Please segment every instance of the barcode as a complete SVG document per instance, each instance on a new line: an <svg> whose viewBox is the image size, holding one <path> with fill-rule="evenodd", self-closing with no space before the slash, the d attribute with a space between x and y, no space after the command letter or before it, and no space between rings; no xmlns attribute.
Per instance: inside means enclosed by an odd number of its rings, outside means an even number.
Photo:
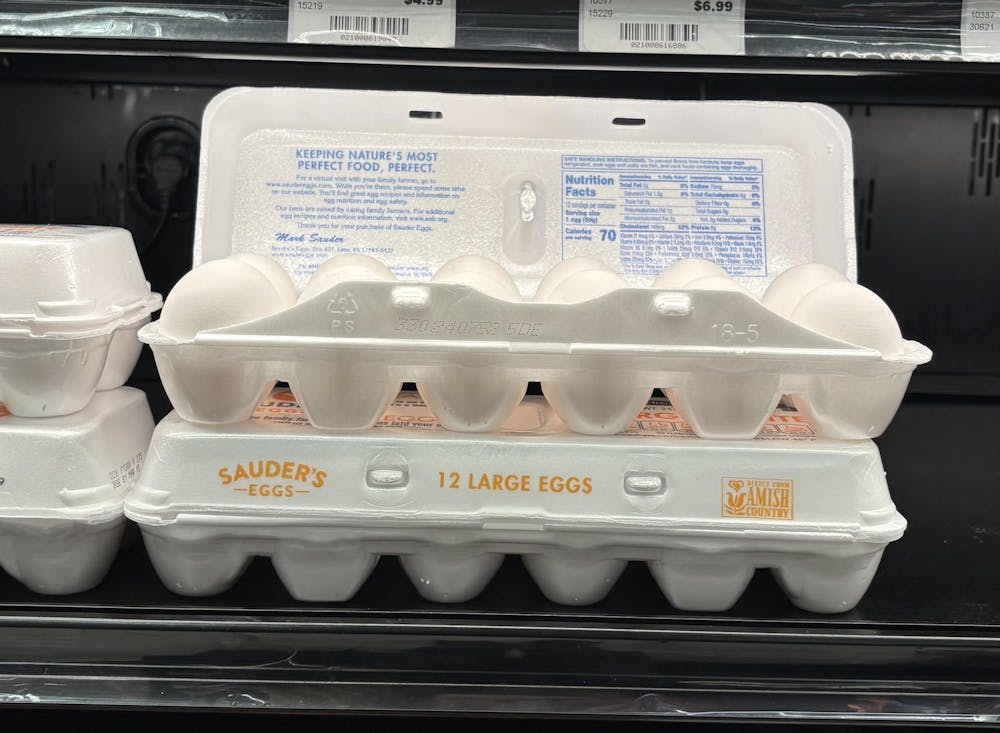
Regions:
<svg viewBox="0 0 1000 733"><path fill-rule="evenodd" d="M630 22L621 22L619 25L621 41L672 42L678 41L691 42L697 42L699 33L699 23L682 23Z"/></svg>
<svg viewBox="0 0 1000 733"><path fill-rule="evenodd" d="M365 33L387 36L400 37L409 35L410 19L405 17L365 16L352 16L336 15L330 17L330 31Z"/></svg>

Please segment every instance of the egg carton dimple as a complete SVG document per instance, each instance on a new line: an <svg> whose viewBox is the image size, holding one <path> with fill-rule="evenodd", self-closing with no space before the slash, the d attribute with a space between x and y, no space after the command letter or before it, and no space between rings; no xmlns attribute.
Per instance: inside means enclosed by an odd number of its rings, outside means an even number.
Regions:
<svg viewBox="0 0 1000 733"><path fill-rule="evenodd" d="M254 556L269 557L285 588L294 599L310 602L341 602L350 600L360 589L383 556L396 556L417 593L430 602L459 603L473 599L485 590L508 554L519 554L529 574L546 598L561 605L582 606L600 602L609 594L630 561L644 563L671 606L680 610L706 612L728 610L739 600L757 569L769 569L794 605L815 613L839 613L853 609L868 589L883 555L884 544L859 544L846 551L836 546L805 551L794 543L772 543L768 550L746 551L742 542L665 540L657 546L577 547L593 540L582 533L566 533L561 544L539 544L511 539L491 541L450 539L446 545L420 539L419 534L448 535L441 527L381 532L338 531L312 526L234 531L231 525L203 524L194 531L172 527L143 527L143 538L151 560L164 586L183 596L212 596L234 587Z"/></svg>
<svg viewBox="0 0 1000 733"><path fill-rule="evenodd" d="M483 435L448 433L414 395L401 395L375 428L355 433L328 433L310 426L291 394L278 390L260 405L252 420L226 428L194 425L173 414L156 427L148 465L126 501L125 515L139 524L153 564L166 587L182 595L213 595L233 586L254 556L268 556L289 593L299 600L325 602L350 600L384 556L396 556L419 594L437 602L464 602L483 591L507 555L518 555L545 596L559 604L584 605L601 601L630 562L644 562L671 604L684 610L721 611L736 602L758 567L771 569L793 602L807 610L829 613L850 610L867 590L886 545L902 535L906 524L891 501L877 449L870 441L837 441L816 437L809 423L792 409L777 412L763 435L752 441L698 441L663 399L648 404L626 436L588 436L570 433L543 399L526 398L499 432Z"/></svg>
<svg viewBox="0 0 1000 733"><path fill-rule="evenodd" d="M0 519L0 568L34 592L49 595L66 595L86 591L98 585L106 575L118 551L126 522L120 515L103 522L95 523L71 519L37 521Z"/></svg>
<svg viewBox="0 0 1000 733"><path fill-rule="evenodd" d="M130 235L126 230L100 227L0 225L0 252L7 282L0 295L0 399L13 414L26 417L50 417L70 414L84 408L97 392L122 386L129 377L143 347L136 334L162 302L146 282Z"/></svg>
<svg viewBox="0 0 1000 733"><path fill-rule="evenodd" d="M386 267L370 258L350 255L322 266L295 305L261 274L230 258L211 262L192 272L171 295L160 322L144 328L139 337L152 346L166 390L179 414L194 423L225 424L246 419L277 379L289 382L313 424L324 429L364 429L374 424L404 382L414 382L447 429L483 433L497 428L522 398L529 381L539 381L548 400L571 429L584 434L612 434L625 430L656 387L663 390L699 436L739 440L755 436L782 396L787 394L825 436L855 439L879 436L894 416L914 368L931 357L921 344L903 340L891 312L875 295L834 271L794 268L774 281L775 296L760 302L709 262L687 260L665 271L652 288L631 288L603 264L586 258L567 259L540 282L535 302L522 302L508 274L495 262L479 257L462 257L443 266L431 282L397 282ZM834 336L839 332L857 339L855 344Z"/></svg>
<svg viewBox="0 0 1000 733"><path fill-rule="evenodd" d="M98 393L85 408L71 415L46 418L21 418L5 412L0 404L0 455L4 456L0 472L0 568L32 590L44 594L71 594L91 589L103 579L117 553L126 524L123 514L123 498L128 488L137 480L154 426L144 394L128 387Z"/></svg>

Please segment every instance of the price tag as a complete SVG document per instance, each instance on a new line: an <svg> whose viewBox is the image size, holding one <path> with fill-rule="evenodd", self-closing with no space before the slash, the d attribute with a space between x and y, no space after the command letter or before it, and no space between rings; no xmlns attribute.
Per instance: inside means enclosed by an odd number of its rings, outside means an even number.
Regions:
<svg viewBox="0 0 1000 733"><path fill-rule="evenodd" d="M627 53L745 55L745 0L580 0L579 46L581 51Z"/></svg>
<svg viewBox="0 0 1000 733"><path fill-rule="evenodd" d="M1000 0L964 0L962 8L961 29L961 50L963 59L973 61L1000 61Z"/></svg>
<svg viewBox="0 0 1000 733"><path fill-rule="evenodd" d="M293 42L374 46L429 47L442 48L453 47L455 43L456 13L455 0L289 0L288 41Z"/></svg>

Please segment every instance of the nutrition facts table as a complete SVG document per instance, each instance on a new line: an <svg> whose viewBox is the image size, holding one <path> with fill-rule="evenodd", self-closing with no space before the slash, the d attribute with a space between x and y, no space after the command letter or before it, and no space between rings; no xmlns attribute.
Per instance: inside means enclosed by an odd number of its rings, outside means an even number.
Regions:
<svg viewBox="0 0 1000 733"><path fill-rule="evenodd" d="M570 256L574 243L613 242L619 247L624 274L653 275L681 257L703 257L722 265L731 275L766 276L764 185L763 160L757 159L564 155L562 162L563 242L564 256Z"/></svg>

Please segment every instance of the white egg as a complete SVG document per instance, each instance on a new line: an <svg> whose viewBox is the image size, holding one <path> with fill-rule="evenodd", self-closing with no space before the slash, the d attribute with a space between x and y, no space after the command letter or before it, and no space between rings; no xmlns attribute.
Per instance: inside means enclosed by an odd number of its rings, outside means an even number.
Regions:
<svg viewBox="0 0 1000 733"><path fill-rule="evenodd" d="M451 260L443 265L433 276L432 281L436 282L466 285L498 299L520 301L520 294L510 274L492 259L476 255L466 255Z"/></svg>
<svg viewBox="0 0 1000 733"><path fill-rule="evenodd" d="M253 253L237 253L231 258L244 262L258 270L268 278L287 306L293 305L298 298L298 294L291 279L285 269L272 258Z"/></svg>
<svg viewBox="0 0 1000 733"><path fill-rule="evenodd" d="M818 263L805 263L788 269L773 280L764 294L762 301L767 308L781 316L788 318L805 295L812 290L822 285L832 282L846 281L846 277L839 271L829 266Z"/></svg>
<svg viewBox="0 0 1000 733"><path fill-rule="evenodd" d="M501 265L491 258L480 255L461 255L446 262L438 268L434 276L434 281L449 282L455 274L471 271L490 273L500 279L510 276Z"/></svg>
<svg viewBox="0 0 1000 733"><path fill-rule="evenodd" d="M442 366L435 381L417 381L417 389L445 428L458 431L486 431L495 429L523 398L528 382L508 372L493 369L488 362L471 368L463 365ZM485 257L471 255L456 258L444 264L434 275L432 282L465 285L497 299L518 302L521 298L511 275L495 261Z"/></svg>
<svg viewBox="0 0 1000 733"><path fill-rule="evenodd" d="M330 257L321 264L314 274L324 273L331 270L339 270L349 267L357 267L371 270L374 273L381 273L380 279L396 279L389 268L376 258L364 254L342 253Z"/></svg>
<svg viewBox="0 0 1000 733"><path fill-rule="evenodd" d="M755 300L755 296L731 278L727 276L710 275L690 281L685 287L692 290L712 290L717 291L740 292Z"/></svg>
<svg viewBox="0 0 1000 733"><path fill-rule="evenodd" d="M379 261L366 255L352 254L339 254L327 260L314 272L298 300L301 303L326 291L335 285L343 282L360 281L391 281L396 279L391 270Z"/></svg>
<svg viewBox="0 0 1000 733"><path fill-rule="evenodd" d="M200 331L219 328L261 318L283 310L286 305L268 278L249 264L232 258L208 262L189 272L175 285L164 304L159 321L159 331L165 335L180 339L191 339Z"/></svg>
<svg viewBox="0 0 1000 733"><path fill-rule="evenodd" d="M580 272L593 270L611 272L611 268L604 263L591 257L579 256L564 260L552 268L541 280L534 296L535 301L543 302L551 299L552 292L557 288L568 278Z"/></svg>
<svg viewBox="0 0 1000 733"><path fill-rule="evenodd" d="M685 289L692 281L708 277L728 277L726 271L714 263L704 259L696 258L679 260L661 272L654 282L653 287L659 289Z"/></svg>
<svg viewBox="0 0 1000 733"><path fill-rule="evenodd" d="M637 387L627 375L610 380L599 370L576 370L542 381L541 388L549 403L572 430L590 434L611 434L624 430L634 419L641 405L645 405L652 391L648 386ZM547 302L573 304L591 300L629 286L625 280L602 263L591 260L592 266L588 267L576 259L563 262L564 272L556 274L556 267L545 277L548 281L553 274L565 275L558 278L552 277L554 283L551 288L543 281L548 290L545 298ZM615 358L609 357L607 365L613 364Z"/></svg>
<svg viewBox="0 0 1000 733"><path fill-rule="evenodd" d="M827 283L812 290L803 297L791 315L793 321L811 330L845 342L879 351L884 356L895 356L903 351L903 339L898 324L890 308L879 296L859 284L843 281Z"/></svg>
<svg viewBox="0 0 1000 733"><path fill-rule="evenodd" d="M548 299L552 302L571 304L591 300L622 288L628 287L628 283L622 278L608 269L592 269L579 271L566 278L556 287L552 290Z"/></svg>

